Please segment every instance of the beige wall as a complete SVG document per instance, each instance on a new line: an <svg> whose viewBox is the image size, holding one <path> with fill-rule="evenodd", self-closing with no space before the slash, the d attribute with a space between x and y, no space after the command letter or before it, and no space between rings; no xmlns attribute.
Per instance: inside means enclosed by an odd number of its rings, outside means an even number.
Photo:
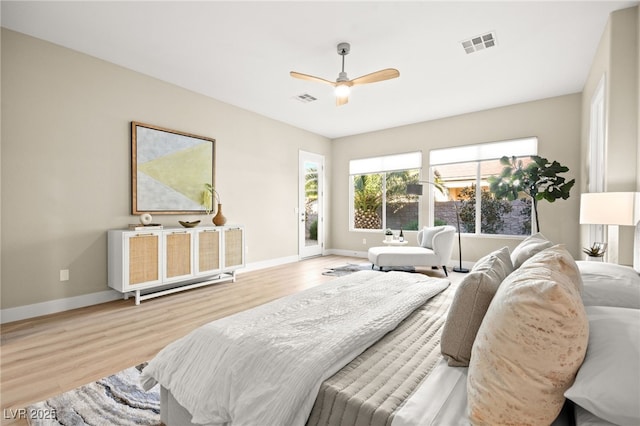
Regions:
<svg viewBox="0 0 640 426"><path fill-rule="evenodd" d="M580 192L586 192L588 187L589 161L589 133L591 100L601 78L605 76L606 156L605 185L606 191L634 191L640 189L638 117L639 89L639 69L638 64L640 44L638 37L638 7L633 7L612 13L603 34L583 91L581 143L581 156L582 160ZM619 263L632 265L633 243L633 227L620 227ZM583 247L589 246L587 227L583 225L580 235L580 242Z"/></svg>
<svg viewBox="0 0 640 426"><path fill-rule="evenodd" d="M637 30L638 8L613 13L601 42L583 93L558 97L343 138L333 141L76 52L7 30L2 29L2 123L1 192L1 308L10 308L107 290L106 229L122 227L138 219L130 215L130 149L129 122L135 120L217 139L217 184L230 223L244 224L247 230L248 263L297 256L297 173L299 149L325 155L327 160L327 248L363 254L370 246L379 245L380 233L349 232L348 165L349 159L417 150L423 151L423 170L428 170L428 152L432 149L532 136L539 137L539 154L567 165L578 182L569 200L540 204L541 231L554 241L564 242L575 257L581 257L580 247L588 244L580 234L578 222L579 195L586 187L586 139L588 135L588 103L599 78L605 72L613 82L608 89L609 190L640 190L638 116L638 55L640 40ZM507 245L514 248L519 238L463 237L463 260L471 263L491 250ZM622 230L621 263L631 263L631 236ZM155 216L164 225L175 225L177 220L203 217ZM59 269L70 269L71 280L62 284L59 280ZM427 201L422 204L423 225L429 214Z"/></svg>
<svg viewBox="0 0 640 426"><path fill-rule="evenodd" d="M559 162L569 167L570 171L567 175L580 180L580 158L578 154L580 146L580 116L581 94L575 94L478 112L338 139L333 142L333 198L331 214L333 225L330 236L334 246L348 251L359 252L366 251L369 246L380 245L381 232L349 232L349 189L348 160L401 152L423 151L423 175L425 179L429 164L429 152L433 149L458 146L533 136L537 136L539 140L539 155ZM578 225L579 191L575 188L567 201L560 200L552 204L545 202L540 202L540 225L542 233L554 241L565 243L574 256L578 256ZM462 236L463 261L475 261L490 251L505 246L515 247L521 239L511 238ZM422 201L422 225L426 225L429 214L427 200ZM410 240L415 240L415 231L408 234ZM363 244L362 239L367 238L367 244Z"/></svg>
<svg viewBox="0 0 640 426"><path fill-rule="evenodd" d="M216 183L229 223L245 225L248 263L297 256L297 201L298 151L303 150L325 155L329 171L331 144L328 139L284 124L91 57L2 28L2 210L2 309L107 290L107 257L106 230L137 222L137 218L130 215L130 121L139 121L216 139ZM206 219L201 216L156 216L156 222L178 226L177 219ZM70 282L59 282L59 269L70 269Z"/></svg>

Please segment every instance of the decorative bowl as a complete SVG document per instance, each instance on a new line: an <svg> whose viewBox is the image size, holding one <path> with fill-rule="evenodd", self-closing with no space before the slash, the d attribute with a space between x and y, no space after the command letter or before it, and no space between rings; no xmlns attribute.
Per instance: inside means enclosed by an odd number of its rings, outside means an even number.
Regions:
<svg viewBox="0 0 640 426"><path fill-rule="evenodd" d="M200 223L200 220L195 220L197 221L190 221L192 222L186 221L178 221L180 225L181 225L186 228L192 228L196 226Z"/></svg>

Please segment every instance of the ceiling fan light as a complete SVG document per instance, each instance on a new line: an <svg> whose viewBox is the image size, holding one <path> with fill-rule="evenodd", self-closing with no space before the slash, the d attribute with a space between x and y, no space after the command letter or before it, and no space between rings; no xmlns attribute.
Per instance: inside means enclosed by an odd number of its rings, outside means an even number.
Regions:
<svg viewBox="0 0 640 426"><path fill-rule="evenodd" d="M350 93L350 89L348 85L344 84L337 84L335 88L335 96L339 98L348 97Z"/></svg>

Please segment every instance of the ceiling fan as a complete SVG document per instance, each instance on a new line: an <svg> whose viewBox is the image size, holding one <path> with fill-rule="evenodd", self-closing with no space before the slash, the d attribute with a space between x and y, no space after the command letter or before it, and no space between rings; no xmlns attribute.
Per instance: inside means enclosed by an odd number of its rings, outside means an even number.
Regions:
<svg viewBox="0 0 640 426"><path fill-rule="evenodd" d="M337 106L347 104L351 86L366 84L387 80L399 77L400 73L397 69L389 68L381 70L350 80L344 70L344 58L350 51L350 44L345 42L337 44L337 52L342 58L342 70L339 74L337 80L334 82L318 77L293 71L289 72L292 77L300 79L325 83L335 87L336 101Z"/></svg>

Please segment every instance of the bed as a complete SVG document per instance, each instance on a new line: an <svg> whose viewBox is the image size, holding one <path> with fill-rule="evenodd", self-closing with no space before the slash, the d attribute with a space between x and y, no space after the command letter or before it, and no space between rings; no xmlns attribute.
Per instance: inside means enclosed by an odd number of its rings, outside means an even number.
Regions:
<svg viewBox="0 0 640 426"><path fill-rule="evenodd" d="M506 247L482 258L458 286L448 281L411 273L362 271L213 323L214 336L206 334L207 326L166 347L143 372L143 387L161 386L162 421L168 425L215 424L242 425L385 425L394 426L493 424L501 423L571 425L640 424L638 377L640 357L638 338L640 326L640 280L633 268L573 261L563 247L537 234L524 240L512 253ZM606 348L617 348L611 354L625 357L619 362L600 362ZM532 308L541 306L552 327L540 326L540 311ZM322 318L307 321L293 306ZM301 339L306 342L302 353L289 346ZM326 346L328 354L318 355L315 350ZM352 296L352 292L365 294L364 301ZM626 330L616 339L611 330ZM216 348L221 340L227 340L222 349ZM530 330L533 317L538 330ZM345 320L333 323L334 318L343 316ZM564 325L557 328L559 315Z"/></svg>

